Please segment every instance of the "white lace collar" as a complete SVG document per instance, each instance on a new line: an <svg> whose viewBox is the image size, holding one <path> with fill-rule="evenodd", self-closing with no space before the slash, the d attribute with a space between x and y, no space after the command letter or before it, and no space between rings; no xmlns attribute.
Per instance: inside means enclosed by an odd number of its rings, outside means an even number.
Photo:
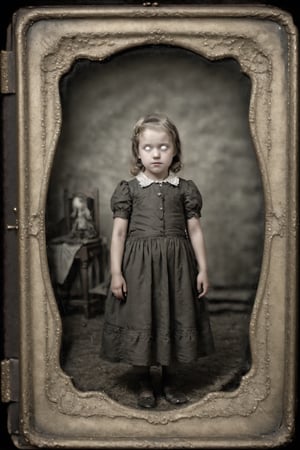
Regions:
<svg viewBox="0 0 300 450"><path fill-rule="evenodd" d="M153 180L148 177L142 172L140 172L136 177L137 181L138 181L140 186L143 187L147 187L151 185L153 183L168 183L174 186L178 186L179 182L179 177L178 177L174 175L170 175L166 178L162 180Z"/></svg>

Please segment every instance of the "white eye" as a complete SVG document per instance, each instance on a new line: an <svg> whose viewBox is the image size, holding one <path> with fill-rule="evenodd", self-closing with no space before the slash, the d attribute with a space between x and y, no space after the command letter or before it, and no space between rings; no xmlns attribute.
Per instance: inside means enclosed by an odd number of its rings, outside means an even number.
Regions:
<svg viewBox="0 0 300 450"><path fill-rule="evenodd" d="M150 145L146 145L144 148L144 150L148 152L149 151L151 151L151 146Z"/></svg>
<svg viewBox="0 0 300 450"><path fill-rule="evenodd" d="M161 151L166 151L168 148L169 147L165 144L164 144L160 146Z"/></svg>

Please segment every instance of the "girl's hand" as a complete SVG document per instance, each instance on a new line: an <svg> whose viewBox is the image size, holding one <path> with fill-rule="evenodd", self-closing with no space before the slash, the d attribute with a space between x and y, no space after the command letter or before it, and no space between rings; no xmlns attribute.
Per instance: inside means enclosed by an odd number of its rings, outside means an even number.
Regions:
<svg viewBox="0 0 300 450"><path fill-rule="evenodd" d="M113 276L112 274L111 285L111 290L114 296L119 300L125 300L127 293L127 287L126 282L122 274L114 274Z"/></svg>
<svg viewBox="0 0 300 450"><path fill-rule="evenodd" d="M207 293L209 288L209 284L207 272L201 271L198 273L197 280L197 286L198 298L204 297Z"/></svg>

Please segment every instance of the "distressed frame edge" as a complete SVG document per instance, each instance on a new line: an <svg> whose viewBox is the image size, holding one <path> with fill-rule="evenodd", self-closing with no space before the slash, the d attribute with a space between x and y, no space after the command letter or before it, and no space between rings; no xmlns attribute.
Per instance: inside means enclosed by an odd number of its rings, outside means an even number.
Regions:
<svg viewBox="0 0 300 450"><path fill-rule="evenodd" d="M297 319L299 311L298 299L297 275L299 267L299 260L297 257L297 252L299 236L299 213L298 198L299 176L298 170L292 170L299 167L299 154L297 150L299 143L299 39L299 32L293 23L289 22L290 38L292 42L292 50L289 55L290 63L290 78L291 82L289 86L289 116L291 120L290 137L291 156L289 160L290 165L288 169L292 175L289 181L289 194L291 201L290 216L288 219L291 228L288 237L288 245L290 253L290 262L289 266L295 268L294 273L287 268L289 284L291 290L289 299L290 307L286 312L290 314L286 321L291 325L293 332L289 344L292 350L286 353L288 357L286 372L290 382L287 397L285 400L283 423L286 430L286 436L287 442L291 441L295 435L297 399L296 400L298 374L296 360L296 356L298 349L298 343L297 338L299 331L299 323ZM291 359L291 352L295 356Z"/></svg>
<svg viewBox="0 0 300 450"><path fill-rule="evenodd" d="M286 437L290 434L285 431L291 429L291 421L287 416L287 427L286 429L282 423L281 430L282 428L282 433L277 433L276 435L276 439L278 439L278 435L282 436L283 441L281 442L286 442ZM281 18L287 27L291 35L295 35L295 29L291 26L290 22L287 26L288 21L286 21L286 16L284 20L283 20L281 14L280 16ZM293 360L286 364L289 366L289 369L294 375L295 371L295 365ZM295 251L293 251L295 247L291 242L290 243L290 253L292 253L291 258L291 259L295 260ZM34 14L29 14L31 17L32 20L34 15L35 18L36 17L36 13L39 14L39 12L33 11L30 12ZM291 382L290 386L289 384L291 394L290 395L294 392L294 387ZM229 7L231 8L226 8L226 12L227 12L232 9L236 11L240 8L233 8ZM292 318L291 316L290 320L296 323L294 315L291 314ZM290 134L290 138L291 140L291 136L296 136L296 133L291 131ZM296 142L294 138L294 145L291 145L292 148L296 149ZM216 445L216 442L209 441L209 445ZM293 298L295 298L295 294L291 293L291 299L293 303ZM296 130L296 117L294 121L293 119L294 127ZM293 105L296 110L298 109L297 101L296 100L296 105ZM290 185L290 190L293 194L294 188ZM290 416L294 416L294 412L290 411ZM134 8L130 8L131 12L133 9L136 13L136 8L132 7ZM75 10L79 12L78 13L82 14L82 10ZM248 443L246 444L243 440L242 445L248 445ZM205 13L207 13L208 9L206 8L204 9ZM293 335L290 339L294 340L295 336ZM203 445L204 440L200 440L201 444ZM271 447L273 442L271 439L270 443ZM132 445L132 441L128 446L131 447ZM104 443L107 447L108 443L108 442ZM43 15L45 12L45 10L42 10ZM21 198L21 194L20 197L20 203L22 202ZM265 10L265 8L261 8L261 10ZM143 8L143 16L145 10ZM34 433L33 432L32 437L36 434ZM109 440L109 445L111 445L111 440L110 442ZM230 443L226 442L226 446ZM55 14L57 11L57 9L55 9ZM290 279L292 275L290 272ZM37 443L40 442L38 438ZM276 446L278 443L278 441L276 441ZM170 446L170 442L169 441L168 446ZM127 9L125 10L129 10L129 8L125 8ZM248 8L252 10L254 9L252 8ZM274 10L274 7L270 9ZM269 8L267 12L270 12ZM220 15L222 15L222 12L220 12ZM295 53L292 53L293 57ZM292 239L290 236L290 242ZM294 286L293 282L291 286ZM222 446L224 442L220 444ZM253 444L253 441L251 441L251 444ZM115 8L112 10L115 11ZM294 88L297 85L295 84ZM291 110L291 106L290 104L290 108ZM295 117L294 115L291 117ZM291 185L294 183L290 183ZM152 442L156 442L154 441L152 440ZM197 440L197 444L199 443ZM98 7L97 10L99 11ZM196 9L199 10L199 8ZM296 180L293 181L296 182ZM296 305L293 306L296 307ZM295 155L295 150L294 153ZM297 222L297 217L296 220ZM236 443L231 443L234 444Z"/></svg>

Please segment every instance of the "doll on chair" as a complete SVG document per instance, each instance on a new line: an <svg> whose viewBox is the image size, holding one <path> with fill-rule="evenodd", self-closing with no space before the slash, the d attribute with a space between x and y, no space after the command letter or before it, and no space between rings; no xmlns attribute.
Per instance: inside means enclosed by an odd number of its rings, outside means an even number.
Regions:
<svg viewBox="0 0 300 450"><path fill-rule="evenodd" d="M90 209L88 207L88 201L87 196L81 193L77 193L73 198L72 203L72 209L71 218L73 221L72 228L70 234L70 238L75 239L86 240L95 238L98 234L94 225Z"/></svg>

